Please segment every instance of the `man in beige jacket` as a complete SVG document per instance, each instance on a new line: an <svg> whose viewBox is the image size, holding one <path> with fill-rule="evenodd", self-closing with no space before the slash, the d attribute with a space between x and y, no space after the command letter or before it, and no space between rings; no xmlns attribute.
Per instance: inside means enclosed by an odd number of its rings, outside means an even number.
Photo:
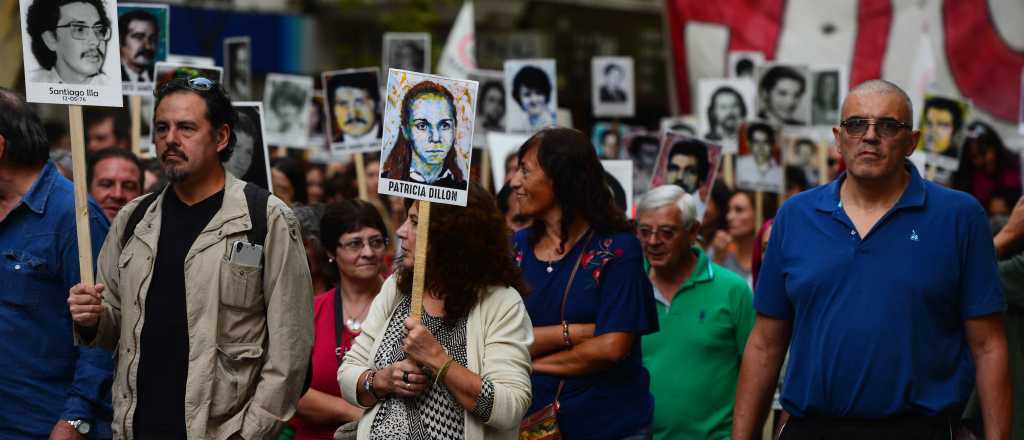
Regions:
<svg viewBox="0 0 1024 440"><path fill-rule="evenodd" d="M116 217L98 258L97 284L73 286L68 301L79 341L116 351L117 363L113 387L115 439L271 439L292 415L303 388L313 336L312 289L305 253L294 215L282 201L250 186L225 171L221 163L229 158L235 141L233 127L237 116L219 85L204 78L171 80L157 92L154 122L155 143L162 167L172 184L159 195L144 196L129 203Z"/></svg>

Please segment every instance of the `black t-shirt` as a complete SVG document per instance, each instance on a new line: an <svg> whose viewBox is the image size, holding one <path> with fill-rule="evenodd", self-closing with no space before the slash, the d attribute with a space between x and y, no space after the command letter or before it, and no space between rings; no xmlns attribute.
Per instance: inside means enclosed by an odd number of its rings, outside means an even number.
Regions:
<svg viewBox="0 0 1024 440"><path fill-rule="evenodd" d="M137 381L137 407L134 416L134 434L137 439L186 439L186 424L184 405L189 346L186 313L184 260L194 241L222 206L224 191L219 192L191 206L184 205L172 188L167 190L163 202L161 224L157 253L145 306L144 324L141 332L140 353Z"/></svg>

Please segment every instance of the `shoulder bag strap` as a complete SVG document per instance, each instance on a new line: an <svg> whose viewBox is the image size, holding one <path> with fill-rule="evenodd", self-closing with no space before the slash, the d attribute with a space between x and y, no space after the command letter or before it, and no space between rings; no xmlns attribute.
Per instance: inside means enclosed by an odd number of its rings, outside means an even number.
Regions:
<svg viewBox="0 0 1024 440"><path fill-rule="evenodd" d="M563 293L560 309L560 320L565 322L565 309L569 293L574 279L583 257L586 252L593 234L592 231L588 230L585 243L578 256ZM560 381L554 400L556 407L561 393L564 387L565 381L564 379Z"/></svg>

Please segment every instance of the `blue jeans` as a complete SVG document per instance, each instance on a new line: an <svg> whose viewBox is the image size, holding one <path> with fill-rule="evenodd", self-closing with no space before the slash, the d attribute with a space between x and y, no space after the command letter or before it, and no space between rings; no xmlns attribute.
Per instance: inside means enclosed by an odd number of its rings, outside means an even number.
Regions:
<svg viewBox="0 0 1024 440"><path fill-rule="evenodd" d="M652 433L650 425L649 425L640 429L634 433L622 438L621 440L652 440Z"/></svg>

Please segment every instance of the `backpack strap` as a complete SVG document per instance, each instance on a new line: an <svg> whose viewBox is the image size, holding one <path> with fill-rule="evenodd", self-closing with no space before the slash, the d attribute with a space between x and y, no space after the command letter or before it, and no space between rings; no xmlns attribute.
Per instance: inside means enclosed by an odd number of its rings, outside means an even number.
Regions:
<svg viewBox="0 0 1024 440"><path fill-rule="evenodd" d="M250 183L246 183L244 189L244 193L248 207L251 224L251 228L248 233L248 239L251 244L263 246L268 232L267 225L267 215L268 203L270 192L260 186Z"/></svg>
<svg viewBox="0 0 1024 440"><path fill-rule="evenodd" d="M121 237L120 243L122 250L131 237L137 225L145 215L145 213L159 194L159 192L151 192L144 197L135 207L131 214L129 216Z"/></svg>

